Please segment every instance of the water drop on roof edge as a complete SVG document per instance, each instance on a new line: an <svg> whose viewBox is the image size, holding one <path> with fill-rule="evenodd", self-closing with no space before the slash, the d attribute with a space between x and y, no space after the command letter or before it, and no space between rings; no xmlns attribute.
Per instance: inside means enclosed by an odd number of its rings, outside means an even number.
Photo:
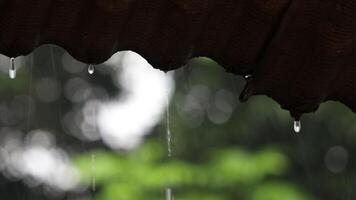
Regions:
<svg viewBox="0 0 356 200"><path fill-rule="evenodd" d="M15 61L13 60L16 60L12 57L11 59L10 57L10 63L9 72L9 76L11 79L15 79L16 77L16 72Z"/></svg>
<svg viewBox="0 0 356 200"><path fill-rule="evenodd" d="M93 74L95 70L94 65L90 64L88 67L88 72L89 74Z"/></svg>
<svg viewBox="0 0 356 200"><path fill-rule="evenodd" d="M301 121L299 120L294 120L294 131L297 133L299 133L301 129Z"/></svg>

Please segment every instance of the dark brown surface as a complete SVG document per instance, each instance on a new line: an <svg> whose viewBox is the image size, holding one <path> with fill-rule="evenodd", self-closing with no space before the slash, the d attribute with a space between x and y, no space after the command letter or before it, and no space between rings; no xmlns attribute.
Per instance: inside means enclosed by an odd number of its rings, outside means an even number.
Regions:
<svg viewBox="0 0 356 200"><path fill-rule="evenodd" d="M1 0L0 5L0 53L12 57L28 54L41 44L51 43L64 47L74 58L87 63L102 63L116 52L122 50L132 50L142 55L155 67L164 70L174 69L184 65L191 57L206 56L215 60L230 72L243 75L251 73L255 76L249 83L248 94L265 94L276 100L296 117L302 113L315 111L321 102L328 100L337 100L344 103L354 111L356 110L356 43L356 0L333 0L328 1L316 0L182 0L38 0L34 1L24 0Z"/></svg>

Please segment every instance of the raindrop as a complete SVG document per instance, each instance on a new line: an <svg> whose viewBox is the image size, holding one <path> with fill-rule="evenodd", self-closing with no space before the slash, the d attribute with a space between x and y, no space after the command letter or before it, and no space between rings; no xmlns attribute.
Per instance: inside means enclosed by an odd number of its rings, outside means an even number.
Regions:
<svg viewBox="0 0 356 200"><path fill-rule="evenodd" d="M11 79L15 79L16 77L16 69L14 60L16 60L12 57L10 60L9 76Z"/></svg>
<svg viewBox="0 0 356 200"><path fill-rule="evenodd" d="M91 180L92 191L95 192L96 188L96 175L95 170L96 172L95 163L95 156L94 152L91 156L91 160L92 174L92 182Z"/></svg>
<svg viewBox="0 0 356 200"><path fill-rule="evenodd" d="M94 66L95 65L90 64L88 67L88 72L89 74L93 74L95 69Z"/></svg>
<svg viewBox="0 0 356 200"><path fill-rule="evenodd" d="M299 133L301 129L301 124L300 120L294 120L294 131L297 133Z"/></svg>

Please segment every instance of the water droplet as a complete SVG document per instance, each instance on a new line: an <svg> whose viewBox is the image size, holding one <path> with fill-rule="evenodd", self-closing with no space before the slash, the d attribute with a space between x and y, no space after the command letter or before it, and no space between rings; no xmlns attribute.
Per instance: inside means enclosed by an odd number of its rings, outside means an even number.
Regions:
<svg viewBox="0 0 356 200"><path fill-rule="evenodd" d="M93 74L95 69L94 66L95 65L90 64L88 67L88 72L89 74Z"/></svg>
<svg viewBox="0 0 356 200"><path fill-rule="evenodd" d="M172 189L170 188L166 188L166 200L173 200L173 196Z"/></svg>
<svg viewBox="0 0 356 200"><path fill-rule="evenodd" d="M245 77L244 78L247 80L249 80L253 78L252 74L247 74L243 76Z"/></svg>
<svg viewBox="0 0 356 200"><path fill-rule="evenodd" d="M92 191L95 192L96 188L96 175L95 170L96 172L95 163L95 155L94 152L91 156L91 160L92 164L91 162L92 168L92 181L91 185L92 187Z"/></svg>
<svg viewBox="0 0 356 200"><path fill-rule="evenodd" d="M301 129L301 124L300 120L294 120L294 131L297 133L299 133Z"/></svg>
<svg viewBox="0 0 356 200"><path fill-rule="evenodd" d="M12 57L10 60L9 76L11 79L15 79L16 77L16 69L14 60L16 60Z"/></svg>

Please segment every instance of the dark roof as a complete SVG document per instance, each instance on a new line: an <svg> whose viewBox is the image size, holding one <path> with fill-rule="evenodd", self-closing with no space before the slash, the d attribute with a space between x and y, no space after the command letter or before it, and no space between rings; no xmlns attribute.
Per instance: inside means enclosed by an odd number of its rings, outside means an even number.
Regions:
<svg viewBox="0 0 356 200"><path fill-rule="evenodd" d="M243 75L251 73L253 78L250 82L249 94L264 94L273 98L296 117L302 113L315 111L321 102L328 100L338 100L356 111L356 44L356 1L352 0L319 1L303 0L144 0L4 0L0 2L0 53L12 57L28 54L40 45L49 43L58 45L64 48L75 58L83 62L96 64L103 62L116 52L122 50L131 50L143 55L154 67L164 70L168 70L183 66L191 57L204 56L212 58L232 73Z"/></svg>

